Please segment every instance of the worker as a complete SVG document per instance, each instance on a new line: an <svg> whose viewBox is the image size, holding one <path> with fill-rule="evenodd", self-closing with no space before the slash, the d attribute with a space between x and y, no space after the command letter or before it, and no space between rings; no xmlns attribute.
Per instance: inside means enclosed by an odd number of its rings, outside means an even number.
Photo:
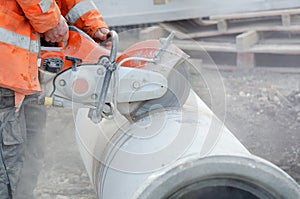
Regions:
<svg viewBox="0 0 300 199"><path fill-rule="evenodd" d="M109 30L102 17L92 0L9 0L0 0L0 99L0 199L34 199L33 190L36 185L43 155L43 143L39 137L44 137L43 130L45 125L46 115L46 111L44 107L37 105L36 99L41 90L38 77L40 37L49 42L65 42L68 38L68 24L76 26L84 31L97 41L105 40Z"/></svg>

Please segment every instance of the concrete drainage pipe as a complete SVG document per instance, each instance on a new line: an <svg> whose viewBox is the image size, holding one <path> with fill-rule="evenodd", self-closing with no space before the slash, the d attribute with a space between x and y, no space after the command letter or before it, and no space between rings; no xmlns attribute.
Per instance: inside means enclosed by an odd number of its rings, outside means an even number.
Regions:
<svg viewBox="0 0 300 199"><path fill-rule="evenodd" d="M205 199L290 199L300 199L300 189L297 183L288 175L273 164L251 154L247 150L199 98L192 90L183 108L177 109L159 109L154 111L134 122L128 120L120 114L112 120L106 120L96 125L87 118L88 110L82 109L78 111L76 120L77 130L77 140L82 158L92 183L96 188L99 199Z"/></svg>

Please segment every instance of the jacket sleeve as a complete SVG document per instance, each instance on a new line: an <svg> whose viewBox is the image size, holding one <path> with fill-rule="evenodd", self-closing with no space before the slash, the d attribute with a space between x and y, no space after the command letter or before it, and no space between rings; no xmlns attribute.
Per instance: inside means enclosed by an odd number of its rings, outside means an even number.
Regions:
<svg viewBox="0 0 300 199"><path fill-rule="evenodd" d="M107 26L103 19L101 14L92 0L62 0L61 3L61 9L62 15L66 18L69 23L69 24L74 25L88 34L92 37L99 28L107 28Z"/></svg>
<svg viewBox="0 0 300 199"><path fill-rule="evenodd" d="M26 17L35 30L36 31L40 33L43 33L55 27L59 23L60 13L59 7L57 5L54 0L17 0L18 3L22 9L25 14Z"/></svg>

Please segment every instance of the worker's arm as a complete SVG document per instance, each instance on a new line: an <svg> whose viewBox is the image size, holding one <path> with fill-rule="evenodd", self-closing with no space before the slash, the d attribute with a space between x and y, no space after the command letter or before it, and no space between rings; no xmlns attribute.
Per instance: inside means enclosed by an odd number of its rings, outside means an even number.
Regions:
<svg viewBox="0 0 300 199"><path fill-rule="evenodd" d="M58 6L54 0L16 0L22 9L26 17L29 21L32 26L37 32L41 33L45 33L45 37L46 41L55 42L66 41L68 38L68 28L66 22L62 16Z"/></svg>
<svg viewBox="0 0 300 199"><path fill-rule="evenodd" d="M62 0L60 5L62 14L68 21L71 25L75 25L77 27L81 29L95 39L104 40L106 39L106 36L109 31L107 26L103 19L101 14L97 8L92 0Z"/></svg>
<svg viewBox="0 0 300 199"><path fill-rule="evenodd" d="M59 22L61 13L60 12L59 8L55 2L54 0L17 0L18 3L22 9L25 14L26 17L35 30L40 33L43 33L55 27L56 27Z"/></svg>

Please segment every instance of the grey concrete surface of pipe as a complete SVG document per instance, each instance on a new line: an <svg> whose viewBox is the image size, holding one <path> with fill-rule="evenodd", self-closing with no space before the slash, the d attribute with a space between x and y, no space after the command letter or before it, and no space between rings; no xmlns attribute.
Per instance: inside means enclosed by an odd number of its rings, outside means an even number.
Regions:
<svg viewBox="0 0 300 199"><path fill-rule="evenodd" d="M182 108L164 108L153 111L133 123L120 114L117 114L114 120L105 120L97 125L87 118L88 109L80 109L77 114L76 124L77 130L77 140L82 158L92 183L97 191L99 199L157 199L161 198L180 199L240 199L300 199L300 186L287 174L271 163L252 154L247 150L212 112L200 98L191 90L187 100Z"/></svg>

